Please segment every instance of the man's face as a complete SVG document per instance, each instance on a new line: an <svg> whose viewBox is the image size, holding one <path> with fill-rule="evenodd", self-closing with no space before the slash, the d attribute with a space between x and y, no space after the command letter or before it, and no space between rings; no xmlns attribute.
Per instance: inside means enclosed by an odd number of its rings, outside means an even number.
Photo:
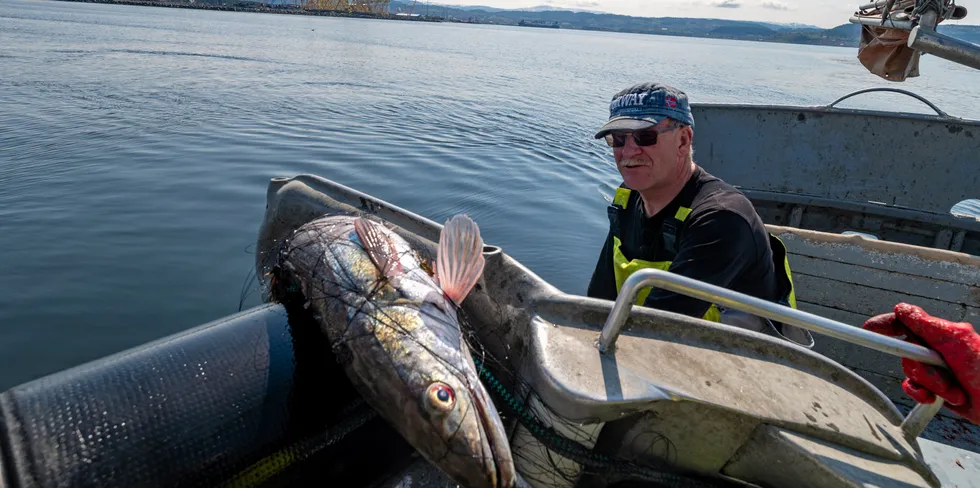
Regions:
<svg viewBox="0 0 980 488"><path fill-rule="evenodd" d="M629 132L619 132L627 137L623 147L614 147L614 156L620 173L626 186L635 191L642 191L659 187L667 186L682 173L691 140L687 128L670 130L669 121L665 119L652 128L636 132L654 131L658 132L656 144L649 146L639 146Z"/></svg>

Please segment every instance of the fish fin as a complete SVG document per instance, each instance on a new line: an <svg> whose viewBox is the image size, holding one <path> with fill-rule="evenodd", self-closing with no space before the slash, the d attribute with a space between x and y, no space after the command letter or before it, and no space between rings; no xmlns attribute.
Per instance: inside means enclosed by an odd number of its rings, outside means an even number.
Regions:
<svg viewBox="0 0 980 488"><path fill-rule="evenodd" d="M446 295L459 306L481 276L485 262L483 255L483 243L478 226L467 215L456 215L447 222L441 231L437 254L437 261L435 268L438 283Z"/></svg>
<svg viewBox="0 0 980 488"><path fill-rule="evenodd" d="M354 219L354 227L356 232L371 260L384 276L390 279L395 278L403 272L402 266L393 242L382 230L380 225L363 217Z"/></svg>

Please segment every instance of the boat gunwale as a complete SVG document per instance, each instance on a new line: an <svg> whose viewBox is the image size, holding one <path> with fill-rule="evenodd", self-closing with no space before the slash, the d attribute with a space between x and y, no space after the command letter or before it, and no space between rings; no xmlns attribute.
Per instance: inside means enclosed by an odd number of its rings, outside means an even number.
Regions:
<svg viewBox="0 0 980 488"><path fill-rule="evenodd" d="M912 112L832 107L825 105L758 104L709 102L689 103L693 112L699 109L747 110L756 111L797 112L804 112L835 115L840 115L889 119L909 119L923 121L952 123L980 128L980 119L971 119L959 117L953 115L923 114ZM695 132L697 128L695 124Z"/></svg>
<svg viewBox="0 0 980 488"><path fill-rule="evenodd" d="M926 223L958 230L980 232L980 218L959 217L955 214L936 212L918 208L873 201L864 201L849 199L838 199L803 193L796 193L753 188L737 185L733 185L749 199L755 201L811 206L848 212L867 213L882 217Z"/></svg>

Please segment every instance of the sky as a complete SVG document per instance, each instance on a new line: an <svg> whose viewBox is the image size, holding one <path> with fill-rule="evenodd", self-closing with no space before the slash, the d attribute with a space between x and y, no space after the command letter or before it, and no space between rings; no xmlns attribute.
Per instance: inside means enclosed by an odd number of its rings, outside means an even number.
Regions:
<svg viewBox="0 0 980 488"><path fill-rule="evenodd" d="M869 3L873 0L668 0L441 0L430 0L432 4L471 6L485 6L512 9L545 5L554 7L648 17L692 17L807 24L828 28L848 23L850 17L862 3ZM977 20L968 15L965 19L950 24L976 24ZM972 11L972 3L980 0L957 1Z"/></svg>

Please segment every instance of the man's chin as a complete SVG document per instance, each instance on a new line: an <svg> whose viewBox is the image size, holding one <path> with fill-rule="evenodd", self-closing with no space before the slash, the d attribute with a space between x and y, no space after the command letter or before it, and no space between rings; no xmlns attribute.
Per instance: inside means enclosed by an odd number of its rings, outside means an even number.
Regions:
<svg viewBox="0 0 980 488"><path fill-rule="evenodd" d="M636 191L643 191L653 186L651 181L647 178L640 178L626 174L623 174L623 181L625 186L631 190Z"/></svg>

